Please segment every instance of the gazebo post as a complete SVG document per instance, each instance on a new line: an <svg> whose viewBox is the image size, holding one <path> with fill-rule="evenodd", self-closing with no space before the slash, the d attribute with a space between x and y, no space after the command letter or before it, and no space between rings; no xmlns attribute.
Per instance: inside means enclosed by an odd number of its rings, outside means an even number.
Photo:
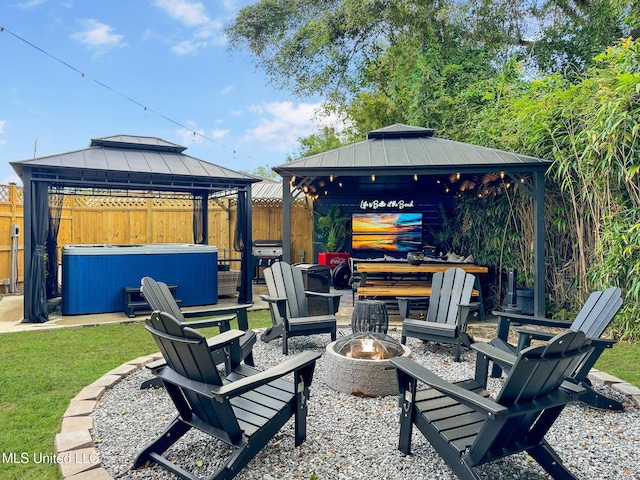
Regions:
<svg viewBox="0 0 640 480"><path fill-rule="evenodd" d="M293 200L293 196L290 188L291 178L290 176L282 176L282 199L283 197L282 208L283 221L282 230L282 246L283 250L282 253L283 261L291 264L291 205Z"/></svg>
<svg viewBox="0 0 640 480"><path fill-rule="evenodd" d="M251 185L249 184L246 188L245 196L246 208L246 217L244 220L246 223L245 229L244 250L242 254L242 263L241 274L243 277L242 285L244 286L244 291L239 293L239 303L252 302L253 297L251 268L252 264L251 258L252 235L252 203Z"/></svg>

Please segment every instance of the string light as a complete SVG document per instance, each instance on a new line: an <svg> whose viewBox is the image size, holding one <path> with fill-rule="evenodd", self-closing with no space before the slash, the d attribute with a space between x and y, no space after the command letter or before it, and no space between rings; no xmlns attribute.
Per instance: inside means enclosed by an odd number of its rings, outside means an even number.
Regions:
<svg viewBox="0 0 640 480"><path fill-rule="evenodd" d="M376 177L375 174L372 174L371 177L371 181L374 182L376 181Z"/></svg>
<svg viewBox="0 0 640 480"><path fill-rule="evenodd" d="M334 176L332 173L329 178L331 183L332 182L334 181Z"/></svg>
<svg viewBox="0 0 640 480"><path fill-rule="evenodd" d="M87 78L109 91L142 108L143 111L152 113L165 120L203 139L227 149L232 148L212 138L193 130L187 126L149 107L102 82L94 78L89 77L83 72L40 47L30 42L24 38L1 26L0 33L7 33L17 39L75 72L79 74L81 78ZM244 157L253 160L257 160L249 155L243 154Z"/></svg>
<svg viewBox="0 0 640 480"><path fill-rule="evenodd" d="M413 176L414 181L418 181L418 176L419 175L415 174Z"/></svg>

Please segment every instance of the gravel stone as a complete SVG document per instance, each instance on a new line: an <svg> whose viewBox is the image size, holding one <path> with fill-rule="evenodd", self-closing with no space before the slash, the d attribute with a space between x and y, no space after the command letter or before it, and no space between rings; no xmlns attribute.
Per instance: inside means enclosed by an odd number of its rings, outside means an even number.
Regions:
<svg viewBox="0 0 640 480"><path fill-rule="evenodd" d="M314 474L321 480L383 479L390 480L456 480L455 476L416 428L413 435L412 455L406 456L397 449L399 410L397 396L367 398L336 392L324 383L324 357L318 360L311 389L306 442L294 448L293 421L289 421L250 463L237 476L237 480L308 479ZM546 437L573 473L580 479L640 479L640 412L626 396L606 386L597 386L602 393L622 401L627 409L622 413L599 411L577 403L567 406ZM158 436L177 412L163 388L140 390L138 385L153 376L144 368L129 375L104 395L93 412L94 440L104 467L114 478L131 480L172 479L173 475L155 464L132 472L131 466L138 451ZM199 477L210 477L231 448L193 429L165 454ZM466 349L460 363L453 362L451 346L408 339L413 359L450 381L472 378L475 364L475 355ZM546 479L550 476L523 452L476 468L483 478L495 480ZM263 370L284 360L279 340L266 344L258 341L254 349L256 364ZM290 355L307 349L324 353L327 335L290 338ZM500 379L490 379L489 390L495 393L500 387ZM345 335L351 331L341 329L338 334ZM396 331L389 334L399 340Z"/></svg>

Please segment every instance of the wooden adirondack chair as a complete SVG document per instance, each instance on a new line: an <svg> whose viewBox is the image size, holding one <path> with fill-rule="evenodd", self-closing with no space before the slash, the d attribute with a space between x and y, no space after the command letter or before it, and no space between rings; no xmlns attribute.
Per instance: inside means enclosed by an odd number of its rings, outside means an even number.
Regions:
<svg viewBox="0 0 640 480"><path fill-rule="evenodd" d="M155 311L147 321L146 329L152 334L166 362L165 366L154 369L154 373L161 379L178 412L164 431L150 444L141 451L134 462L133 469L141 468L150 460L183 478L195 479L195 476L162 454L193 427L229 445L233 448L226 462L219 467L211 480L224 480L233 478L266 445L291 417L295 417L295 445L299 446L306 438L307 403L316 360L321 356L318 352L303 352L266 371L261 371L240 362L240 348L238 340L244 333L238 330L225 331L208 342L201 334L179 322L168 313ZM210 351L225 348L231 350L232 372L222 380ZM284 380L284 375L293 375L293 380Z"/></svg>
<svg viewBox="0 0 640 480"><path fill-rule="evenodd" d="M436 341L455 345L455 362L460 361L461 345L470 346L472 339L466 332L467 326L467 320L470 310L478 305L470 302L473 291L475 277L458 268L450 268L445 271L434 273L432 279L432 292L430 296L426 320L404 319L402 328L401 343L405 345L407 337L414 337L423 340Z"/></svg>
<svg viewBox="0 0 640 480"><path fill-rule="evenodd" d="M578 364L570 379L585 388L585 393L580 397L581 401L597 408L613 410L623 410L622 404L615 400L599 394L593 389L588 378L589 372L605 349L612 348L616 341L600 338L622 306L622 294L619 287L611 287L606 290L593 292L575 319L571 324L565 321L516 314L505 312L493 312L498 318L498 336L489 343L512 355L495 360L491 376L499 377L502 369L508 371L512 366L518 352L529 346L532 340L548 340L554 335L546 331L527 329L516 327L512 329L519 334L517 346L507 343L508 330L511 323L561 329L579 330L585 333L586 337L591 339L593 347ZM486 373L489 365L483 367Z"/></svg>
<svg viewBox="0 0 640 480"><path fill-rule="evenodd" d="M300 269L285 262L277 262L263 271L269 295L259 295L264 300L269 302L273 326L266 329L260 338L267 343L277 337L283 336L283 354L288 355L288 338L296 336L303 336L315 334L330 333L332 342L336 340L336 319L335 314L339 307L341 294L334 294L305 291L302 273ZM327 303L327 315L308 316L307 298L324 299Z"/></svg>
<svg viewBox="0 0 640 480"><path fill-rule="evenodd" d="M544 437L567 403L575 399L583 389L575 384L564 382L574 369L576 364L590 347L590 340L585 338L584 333L570 331L556 336L545 345L532 346L520 352L508 377L494 401L475 379L452 383L446 382L429 370L402 356L389 360L396 366L402 407L400 418L399 450L410 455L413 424L417 427L460 479L480 479L473 467L516 453L525 451L532 457L555 479L573 479L577 478L562 464L561 459ZM481 355L502 355L502 351L488 344L483 344ZM417 390L418 382L426 384L428 388Z"/></svg>
<svg viewBox="0 0 640 480"><path fill-rule="evenodd" d="M249 365L254 365L252 351L257 339L255 332L249 329L248 325L247 308L253 304L247 304L229 307L220 307L198 310L182 311L176 302L167 285L163 282L159 282L150 277L143 277L140 290L151 309L169 313L181 323L192 328L202 328L217 327L223 332L230 330L230 321L237 317L239 328L246 332L240 339L243 360ZM217 364L225 363L228 371L229 359L223 350L212 352ZM215 317L219 317L200 320L187 321L188 318Z"/></svg>

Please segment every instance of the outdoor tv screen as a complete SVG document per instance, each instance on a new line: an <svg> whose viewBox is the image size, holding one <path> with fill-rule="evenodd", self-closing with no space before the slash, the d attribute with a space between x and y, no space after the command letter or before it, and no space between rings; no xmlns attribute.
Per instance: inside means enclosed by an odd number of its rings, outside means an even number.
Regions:
<svg viewBox="0 0 640 480"><path fill-rule="evenodd" d="M357 213L352 215L352 251L373 251L396 252L418 251L422 249L422 213Z"/></svg>

